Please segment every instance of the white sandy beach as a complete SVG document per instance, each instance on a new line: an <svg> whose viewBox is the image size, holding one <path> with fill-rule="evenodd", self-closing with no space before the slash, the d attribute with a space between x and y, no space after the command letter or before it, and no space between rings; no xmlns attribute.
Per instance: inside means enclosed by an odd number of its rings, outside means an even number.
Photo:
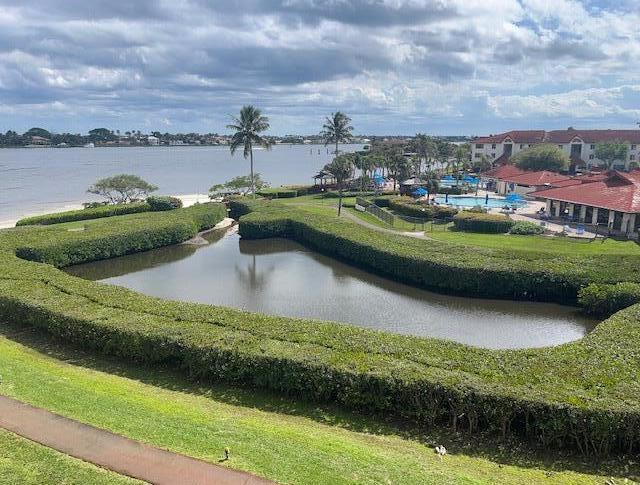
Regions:
<svg viewBox="0 0 640 485"><path fill-rule="evenodd" d="M62 206L44 209L44 210L37 212L32 211L17 215L17 217L10 219L0 220L0 229L14 227L17 221L23 218L45 214L62 212L74 210L78 210L83 208L82 203L74 203L66 204ZM197 203L202 203L209 202L209 198L208 194L187 194L171 195L182 200L184 207L188 207Z"/></svg>

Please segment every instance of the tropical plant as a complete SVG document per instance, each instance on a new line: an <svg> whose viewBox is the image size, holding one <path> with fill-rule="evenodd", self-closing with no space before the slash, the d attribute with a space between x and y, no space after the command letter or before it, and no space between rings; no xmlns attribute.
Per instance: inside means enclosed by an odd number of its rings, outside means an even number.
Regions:
<svg viewBox="0 0 640 485"><path fill-rule="evenodd" d="M116 204L129 203L139 199L146 198L149 193L156 191L158 187L147 182L136 175L126 174L120 174L114 176L100 179L94 184L88 188L87 192L106 198L111 203Z"/></svg>
<svg viewBox="0 0 640 485"><path fill-rule="evenodd" d="M567 154L563 152L560 148L552 144L545 143L539 144L518 153L512 159L516 166L524 170L532 171L545 170L557 171L566 170L569 165L569 158Z"/></svg>
<svg viewBox="0 0 640 485"><path fill-rule="evenodd" d="M623 140L615 140L615 141L597 144L594 153L596 158L603 162L605 168L610 169L613 165L615 161L626 161L628 152L628 146Z"/></svg>
<svg viewBox="0 0 640 485"><path fill-rule="evenodd" d="M258 145L270 150L271 143L264 137L259 134L269 129L269 122L268 118L262 115L261 110L251 105L246 105L241 109L239 118L232 117L233 122L226 127L236 132L232 136L230 147L232 157L239 147L243 147L243 155L245 159L250 158L250 190L255 199L256 186L254 173L253 152L254 145Z"/></svg>
<svg viewBox="0 0 640 485"><path fill-rule="evenodd" d="M335 157L331 163L325 165L324 170L332 174L336 180L339 192L338 217L341 213L342 203L342 197L344 182L352 176L353 172L353 154L343 154Z"/></svg>
<svg viewBox="0 0 640 485"><path fill-rule="evenodd" d="M324 145L326 146L331 143L335 143L335 155L339 155L339 143L346 143L352 140L352 136L353 126L351 126L351 119L345 114L339 111L326 118L324 125L320 135L324 141Z"/></svg>
<svg viewBox="0 0 640 485"><path fill-rule="evenodd" d="M255 190L255 192L260 191L260 190L269 186L269 184L261 179L260 173L256 173L252 175L237 176L226 182L221 184L216 184L210 187L209 191L210 195L214 195L226 192L239 193L245 196Z"/></svg>
<svg viewBox="0 0 640 485"><path fill-rule="evenodd" d="M420 178L422 162L426 165L426 169L429 170L431 165L431 157L435 152L435 144L432 138L425 134L421 133L417 133L412 143L412 147L419 157L415 162L416 176Z"/></svg>
<svg viewBox="0 0 640 485"><path fill-rule="evenodd" d="M407 158L402 154L397 151L393 153L390 153L389 156L385 158L385 164L387 168L389 176L393 178L394 183L393 188L394 192L395 192L397 185L398 178L403 175L407 175L410 169L411 164Z"/></svg>

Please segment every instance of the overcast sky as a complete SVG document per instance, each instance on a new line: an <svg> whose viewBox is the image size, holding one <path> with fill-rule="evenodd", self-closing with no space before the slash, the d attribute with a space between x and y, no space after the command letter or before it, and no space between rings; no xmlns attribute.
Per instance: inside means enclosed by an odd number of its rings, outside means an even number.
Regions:
<svg viewBox="0 0 640 485"><path fill-rule="evenodd" d="M225 132L229 114L236 113L243 104L256 104L270 117L273 134L319 132L324 115L339 109L351 115L357 133L386 134L425 132L440 134L486 134L508 129L586 127L634 128L640 119L640 8L638 0L236 0L109 0L0 0L0 130L24 130L36 125L55 131L84 132L99 125L119 130Z"/></svg>

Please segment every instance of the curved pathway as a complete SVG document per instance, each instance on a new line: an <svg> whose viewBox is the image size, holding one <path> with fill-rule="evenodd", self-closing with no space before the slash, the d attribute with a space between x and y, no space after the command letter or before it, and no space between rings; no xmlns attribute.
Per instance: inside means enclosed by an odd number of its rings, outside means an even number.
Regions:
<svg viewBox="0 0 640 485"><path fill-rule="evenodd" d="M31 440L69 455L124 475L158 485L265 485L274 483L247 473L226 468L183 455L167 451L88 425L64 417L5 396L0 396L0 427Z"/></svg>

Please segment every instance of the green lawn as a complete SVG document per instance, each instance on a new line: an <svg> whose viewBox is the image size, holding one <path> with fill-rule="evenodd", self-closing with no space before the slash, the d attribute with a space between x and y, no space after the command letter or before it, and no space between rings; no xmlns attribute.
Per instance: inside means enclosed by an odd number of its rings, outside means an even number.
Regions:
<svg viewBox="0 0 640 485"><path fill-rule="evenodd" d="M41 337L0 325L0 331L11 336L12 340L0 335L0 368L2 375L0 392L69 417L168 449L214 462L218 462L225 446L231 449L231 460L224 465L256 473L282 483L318 484L365 483L439 484L444 483L499 483L506 484L557 483L584 484L605 482L603 477L568 471L548 471L533 457L521 452L517 455L509 445L493 451L503 464L481 457L473 445L465 452L452 452L441 461L427 444L444 443L450 450L465 449L464 443L477 441L463 437L407 436L405 431L335 410L225 387L196 387L166 371L146 370L58 347ZM0 478L7 474L25 478L24 483L119 483L116 477L59 457L54 453L9 436L0 435ZM567 468L566 463L556 463L554 468Z"/></svg>
<svg viewBox="0 0 640 485"><path fill-rule="evenodd" d="M511 249L516 250L545 252L570 255L595 255L599 254L640 255L640 246L632 241L618 241L613 239L599 240L581 240L569 238L541 236L525 236L498 234L486 234L474 233L451 230L426 232L427 236L442 241L463 245L485 247L495 249Z"/></svg>
<svg viewBox="0 0 640 485"><path fill-rule="evenodd" d="M13 485L80 485L97 484L114 485L137 484L141 482L113 473L58 452L8 432L0 429L0 484Z"/></svg>

